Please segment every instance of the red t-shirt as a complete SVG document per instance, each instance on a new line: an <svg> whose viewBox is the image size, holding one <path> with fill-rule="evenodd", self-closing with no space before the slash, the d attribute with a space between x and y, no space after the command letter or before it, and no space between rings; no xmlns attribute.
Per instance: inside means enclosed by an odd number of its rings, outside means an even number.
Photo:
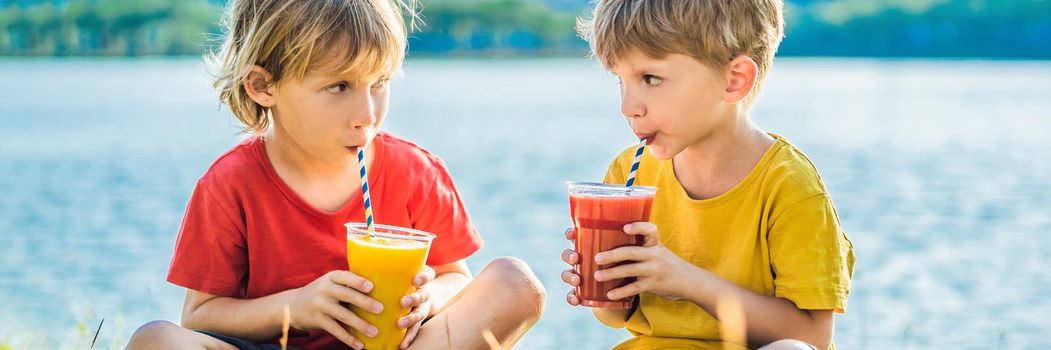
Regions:
<svg viewBox="0 0 1051 350"><path fill-rule="evenodd" d="M325 212L312 207L279 178L266 154L262 138L251 137L221 156L199 180L188 205L178 237L168 275L168 282L187 288L222 296L253 299L304 286L331 270L347 270L345 222L364 222L364 210L360 191L336 212ZM482 241L471 222L450 176L441 160L413 143L381 131L370 146L374 149L374 158L368 178L376 223L413 228L436 234L427 261L427 265L440 265L466 258L480 248ZM324 330L290 332L289 345L304 348L347 348Z"/></svg>

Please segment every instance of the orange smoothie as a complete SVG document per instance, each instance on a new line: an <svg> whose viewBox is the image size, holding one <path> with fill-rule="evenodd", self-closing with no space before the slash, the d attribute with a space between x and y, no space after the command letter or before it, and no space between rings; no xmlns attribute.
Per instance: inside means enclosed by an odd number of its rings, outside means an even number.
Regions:
<svg viewBox="0 0 1051 350"><path fill-rule="evenodd" d="M426 261L433 234L411 229L382 225L375 225L375 237L370 237L365 224L347 224L347 256L350 271L372 282L374 286L370 296L383 304L383 312L377 315L354 306L350 307L354 313L378 329L378 334L371 338L356 329L352 329L352 334L364 343L366 349L397 349L406 334L406 330L397 328L396 322L399 318L408 314L410 309L400 307L400 299L415 291L412 280L422 269Z"/></svg>

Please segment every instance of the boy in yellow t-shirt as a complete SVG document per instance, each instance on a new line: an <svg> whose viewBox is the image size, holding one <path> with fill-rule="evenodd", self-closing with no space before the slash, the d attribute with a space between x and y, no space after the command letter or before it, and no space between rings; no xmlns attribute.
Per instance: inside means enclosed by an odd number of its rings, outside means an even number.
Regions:
<svg viewBox="0 0 1051 350"><path fill-rule="evenodd" d="M782 0L601 0L591 20L581 22L581 33L590 41L594 54L621 80L622 111L634 132L649 145L637 173L636 184L658 187L650 221L625 225L625 234L645 236L643 247L624 247L595 255L597 264L629 263L594 273L597 281L637 276L635 283L608 292L611 299L638 296L633 310L593 309L595 316L607 326L627 328L634 337L618 345L617 349L712 349L731 348L832 349L833 315L845 309L854 262L853 248L840 225L835 208L813 163L797 148L779 135L763 132L746 113L757 96L783 34ZM605 182L625 184L635 151L629 147L611 163ZM562 280L575 287L581 278L570 269L562 272ZM570 265L580 262L573 250L565 251L562 258ZM567 301L576 306L580 301L570 292ZM576 235L571 228L566 235L571 241Z"/></svg>

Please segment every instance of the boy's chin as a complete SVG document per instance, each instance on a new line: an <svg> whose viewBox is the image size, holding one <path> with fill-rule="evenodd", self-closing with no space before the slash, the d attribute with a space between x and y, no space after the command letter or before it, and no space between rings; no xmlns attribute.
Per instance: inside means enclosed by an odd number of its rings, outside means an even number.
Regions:
<svg viewBox="0 0 1051 350"><path fill-rule="evenodd" d="M670 159L675 155L673 154L669 154L668 149L660 145L652 144L648 147L649 154L656 159L662 161Z"/></svg>

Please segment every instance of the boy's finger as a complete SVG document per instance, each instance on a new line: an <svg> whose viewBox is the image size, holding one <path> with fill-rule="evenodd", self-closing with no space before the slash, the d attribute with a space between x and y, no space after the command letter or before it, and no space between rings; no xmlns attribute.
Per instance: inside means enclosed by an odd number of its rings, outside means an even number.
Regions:
<svg viewBox="0 0 1051 350"><path fill-rule="evenodd" d="M358 330L370 337L375 337L378 333L378 329L352 312L348 309L339 304L327 304L323 311L327 315L350 327Z"/></svg>
<svg viewBox="0 0 1051 350"><path fill-rule="evenodd" d="M417 302L418 300L417 305L420 305L429 302L430 298L430 294L428 289L423 289L417 292L418 297Z"/></svg>
<svg viewBox="0 0 1051 350"><path fill-rule="evenodd" d="M633 263L631 264L625 264L610 268L597 271L594 274L595 280L601 282L621 278L644 276L646 266L642 263Z"/></svg>
<svg viewBox="0 0 1051 350"><path fill-rule="evenodd" d="M624 229L625 233L630 234L643 236L644 238L643 246L648 246L646 247L654 246L659 244L659 234L656 225L648 222L636 222L625 225Z"/></svg>
<svg viewBox="0 0 1051 350"><path fill-rule="evenodd" d="M657 226L652 223L648 222L633 222L625 225L623 229L625 233L630 234L639 235L654 236L658 235Z"/></svg>
<svg viewBox="0 0 1051 350"><path fill-rule="evenodd" d="M408 349L418 333L420 328L419 324L416 324L408 330L404 339L400 346L400 349Z"/></svg>
<svg viewBox="0 0 1051 350"><path fill-rule="evenodd" d="M370 293L374 286L372 282L348 271L334 271L329 274L331 281L337 284L349 287L357 290L363 293Z"/></svg>
<svg viewBox="0 0 1051 350"><path fill-rule="evenodd" d="M594 258L594 262L601 265L611 264L623 261L641 261L646 260L648 247L628 246L624 246L607 251L595 254Z"/></svg>
<svg viewBox="0 0 1051 350"><path fill-rule="evenodd" d="M416 292L401 298L400 303L402 307L409 308L419 305L423 304L429 300L429 293L426 289L421 289Z"/></svg>
<svg viewBox="0 0 1051 350"><path fill-rule="evenodd" d="M580 305L580 301L573 291L570 291L566 298L568 304L572 305L570 306L575 306Z"/></svg>
<svg viewBox="0 0 1051 350"><path fill-rule="evenodd" d="M561 273L561 277L564 282L573 286L579 285L580 281L579 276L572 270L565 270Z"/></svg>
<svg viewBox="0 0 1051 350"><path fill-rule="evenodd" d="M384 307L381 303L365 294L360 293L356 290L342 286L337 286L332 287L331 295L339 301L351 304L373 313L378 314L382 311Z"/></svg>
<svg viewBox="0 0 1051 350"><path fill-rule="evenodd" d="M436 278L436 271L429 266L425 265L422 271L413 278L413 283L415 287L421 287L428 283Z"/></svg>
<svg viewBox="0 0 1051 350"><path fill-rule="evenodd" d="M354 337L334 320L326 318L321 321L319 326L324 330L347 345L356 349L361 349L365 346L361 341Z"/></svg>
<svg viewBox="0 0 1051 350"><path fill-rule="evenodd" d="M397 327L401 329L407 329L414 325L419 323L423 321L426 316L427 311L420 309L418 309L411 312L407 315L398 319L396 323Z"/></svg>
<svg viewBox="0 0 1051 350"><path fill-rule="evenodd" d="M616 300L623 299L637 295L645 291L642 281L636 281L623 287L622 287L611 290L607 293L607 297L612 300Z"/></svg>
<svg viewBox="0 0 1051 350"><path fill-rule="evenodd" d="M576 232L574 228L571 227L566 230L565 233L566 238L571 241L575 240L576 236Z"/></svg>
<svg viewBox="0 0 1051 350"><path fill-rule="evenodd" d="M568 264L573 265L577 264L578 262L578 256L574 250L570 249L565 249L561 255L562 260Z"/></svg>

